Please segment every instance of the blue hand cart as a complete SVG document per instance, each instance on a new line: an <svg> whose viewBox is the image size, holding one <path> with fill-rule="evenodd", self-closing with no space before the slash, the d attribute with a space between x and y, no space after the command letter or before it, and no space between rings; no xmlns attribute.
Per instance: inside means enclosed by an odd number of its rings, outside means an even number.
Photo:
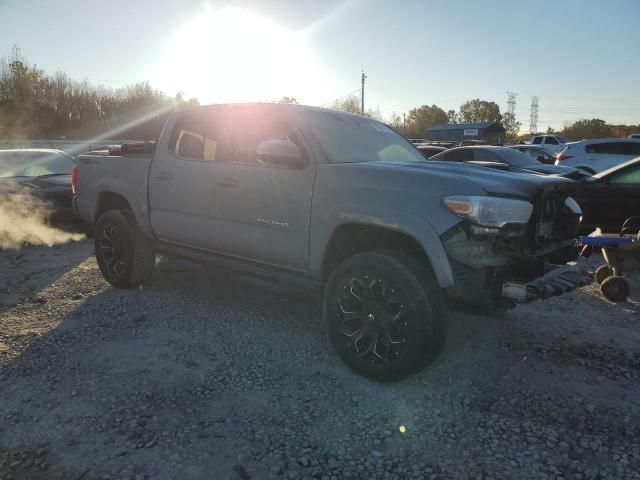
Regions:
<svg viewBox="0 0 640 480"><path fill-rule="evenodd" d="M630 287L628 282L622 275L640 270L640 228L635 228L631 225L640 225L640 217L632 217L624 223L620 234L601 234L580 237L580 244L585 247L590 248L596 247L601 249L603 257L607 263L598 267L595 273L595 280L600 286L600 290L604 297L611 301L617 302L626 300L630 292Z"/></svg>

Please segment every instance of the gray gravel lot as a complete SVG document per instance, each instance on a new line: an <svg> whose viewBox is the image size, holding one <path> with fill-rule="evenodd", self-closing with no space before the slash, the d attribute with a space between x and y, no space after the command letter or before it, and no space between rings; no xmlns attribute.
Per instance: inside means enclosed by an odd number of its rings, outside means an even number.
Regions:
<svg viewBox="0 0 640 480"><path fill-rule="evenodd" d="M140 290L118 291L107 285L97 270L90 241L51 247L32 247L0 252L0 479L296 479L300 478L425 479L640 479L640 302L637 285L630 303L610 304L591 285L565 296L516 308L499 319L458 314L453 317L447 347L434 366L401 383L380 386L349 372L330 349L316 294L212 272L192 263L161 261L153 279Z"/></svg>

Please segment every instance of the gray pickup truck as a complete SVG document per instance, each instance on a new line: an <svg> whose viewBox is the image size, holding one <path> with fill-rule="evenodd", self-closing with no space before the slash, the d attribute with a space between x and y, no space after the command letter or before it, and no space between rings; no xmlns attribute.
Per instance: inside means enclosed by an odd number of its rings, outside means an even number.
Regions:
<svg viewBox="0 0 640 480"><path fill-rule="evenodd" d="M427 161L415 147L383 123L361 116L306 106L267 104L205 106L175 113L168 120L154 148L131 144L78 156L74 182L74 206L79 216L93 227L97 263L106 280L119 289L135 286L146 280L153 268L156 254L180 256L271 277L324 288L323 309L333 347L350 368L378 381L394 381L409 375L434 359L445 338L449 303L499 308L566 291L585 282L583 275L564 266L550 270L549 264L563 264L575 257L574 237L580 222L580 208L569 196L574 182L567 179L503 172L476 166Z"/></svg>

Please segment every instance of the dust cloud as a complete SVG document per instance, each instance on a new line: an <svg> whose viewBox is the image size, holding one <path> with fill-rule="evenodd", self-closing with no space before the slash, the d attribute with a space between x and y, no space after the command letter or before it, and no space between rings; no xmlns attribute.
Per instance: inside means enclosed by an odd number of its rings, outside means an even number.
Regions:
<svg viewBox="0 0 640 480"><path fill-rule="evenodd" d="M48 225L47 220L50 214L50 207L26 193L16 193L0 198L0 250L13 249L19 249L25 244L50 246L71 241L78 241L85 237L81 234L66 232Z"/></svg>

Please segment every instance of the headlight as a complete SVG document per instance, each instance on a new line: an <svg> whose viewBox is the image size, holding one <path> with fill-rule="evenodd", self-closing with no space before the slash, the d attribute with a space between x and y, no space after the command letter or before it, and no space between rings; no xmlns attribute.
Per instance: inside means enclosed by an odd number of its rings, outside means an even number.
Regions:
<svg viewBox="0 0 640 480"><path fill-rule="evenodd" d="M444 203L447 208L460 217L468 219L475 224L484 227L501 228L508 224L526 224L529 220L532 214L533 206L530 202L497 197L483 196L449 196L444 198Z"/></svg>

